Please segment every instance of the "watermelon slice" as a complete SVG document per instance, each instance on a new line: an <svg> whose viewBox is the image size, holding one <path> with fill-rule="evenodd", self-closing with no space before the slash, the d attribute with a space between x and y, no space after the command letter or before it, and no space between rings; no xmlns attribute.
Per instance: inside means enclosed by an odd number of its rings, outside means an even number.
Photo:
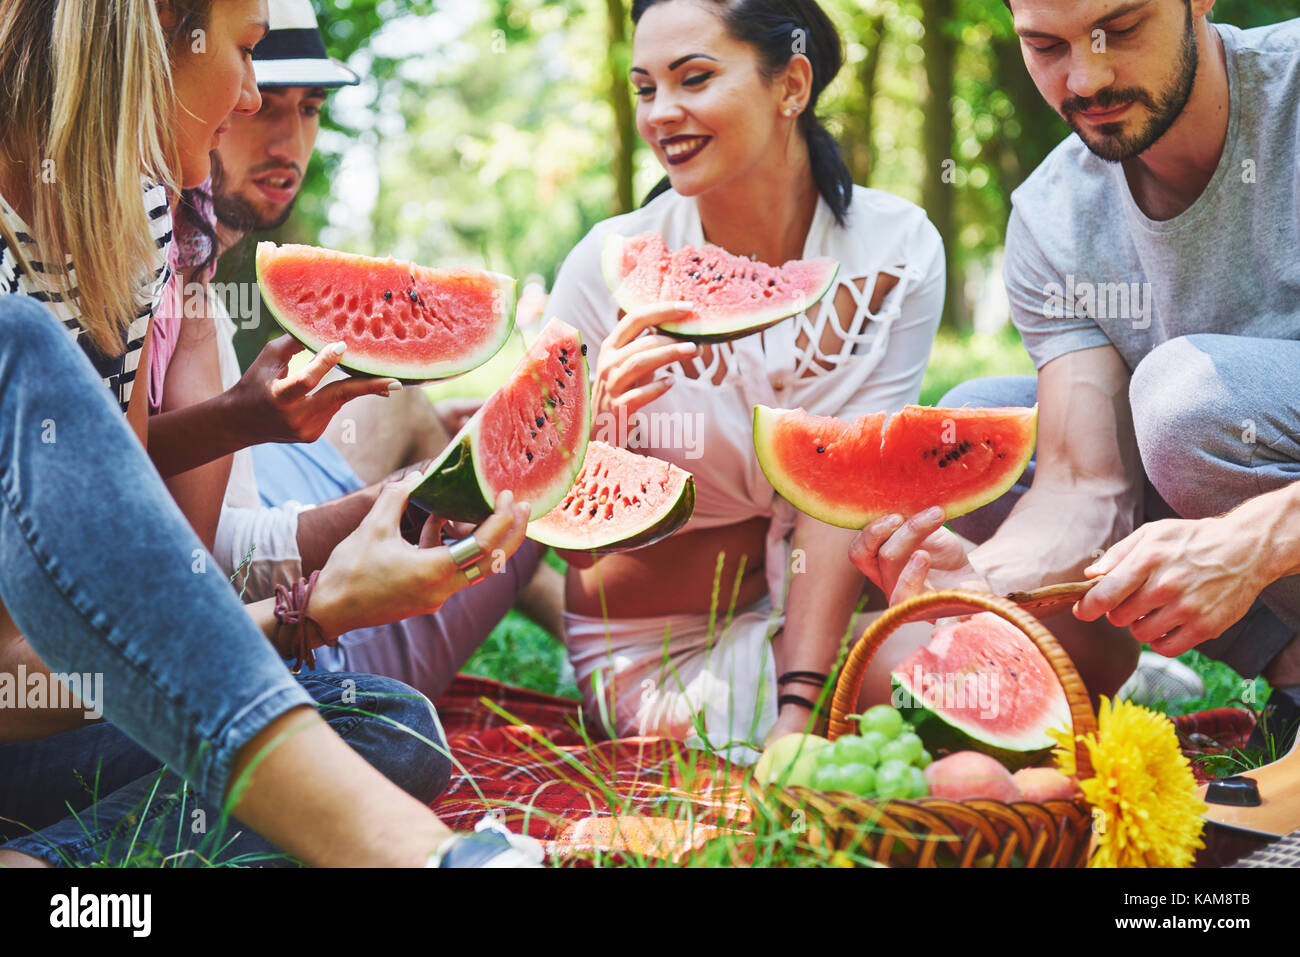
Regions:
<svg viewBox="0 0 1300 957"><path fill-rule="evenodd" d="M316 353L329 344L343 340L348 348L339 364L347 371L394 378L407 382L422 382L454 377L485 363L502 347L514 326L515 282L510 276L472 269L450 270L433 269L393 259L377 259L315 247L260 242L256 251L256 272L264 300L280 326Z"/></svg>
<svg viewBox="0 0 1300 957"><path fill-rule="evenodd" d="M689 472L664 461L593 440L588 445L582 468L563 501L548 513L530 524L527 536L541 543L565 550L597 552L627 551L657 542L679 530L692 516L695 497L694 478Z"/></svg>
<svg viewBox="0 0 1300 957"><path fill-rule="evenodd" d="M1049 663L1028 638L997 615L986 612L935 629L927 646L916 649L891 672L894 688L894 703L912 719L928 750L935 753L975 750L991 755L1013 770L1040 761L1055 744L1047 729L1072 729L1069 705L1063 689Z"/></svg>
<svg viewBox="0 0 1300 957"><path fill-rule="evenodd" d="M409 498L427 511L449 520L478 523L490 516L499 491L512 490L516 501L527 501L531 504L530 520L542 517L560 502L569 491L582 464L590 433L589 385L585 348L576 329L557 319L552 319L525 353L506 382L457 433Z"/></svg>
<svg viewBox="0 0 1300 957"><path fill-rule="evenodd" d="M602 253L602 271L619 307L626 311L667 301L690 301L696 305L692 319L660 325L657 330L672 337L699 342L724 341L750 335L791 316L800 314L821 300L831 288L839 268L837 261L827 258L788 262L780 268L730 254L717 246L685 247L670 253L660 235L652 232L633 237L608 236Z"/></svg>
<svg viewBox="0 0 1300 957"><path fill-rule="evenodd" d="M1033 455L1036 436L1036 408L952 409L909 406L889 418L881 412L849 422L806 414L803 410L777 410L757 405L754 418L754 442L759 464L776 491L805 513L835 526L860 529L886 514L910 515L941 505L950 519L997 499L1015 483Z"/></svg>

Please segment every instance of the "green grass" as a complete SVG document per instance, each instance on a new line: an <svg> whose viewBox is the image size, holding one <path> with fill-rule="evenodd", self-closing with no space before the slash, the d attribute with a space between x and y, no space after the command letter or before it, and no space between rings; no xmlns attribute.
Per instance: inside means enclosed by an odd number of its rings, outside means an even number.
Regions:
<svg viewBox="0 0 1300 957"><path fill-rule="evenodd" d="M959 334L944 330L939 333L934 344L921 389L920 405L936 405L949 390L965 381L986 376L1032 375L1035 369L1014 327L1009 326L994 335Z"/></svg>
<svg viewBox="0 0 1300 957"><path fill-rule="evenodd" d="M512 609L496 627L463 669L465 673L500 681L514 686L580 700L580 695L566 664L566 653L562 644L545 630L517 611Z"/></svg>

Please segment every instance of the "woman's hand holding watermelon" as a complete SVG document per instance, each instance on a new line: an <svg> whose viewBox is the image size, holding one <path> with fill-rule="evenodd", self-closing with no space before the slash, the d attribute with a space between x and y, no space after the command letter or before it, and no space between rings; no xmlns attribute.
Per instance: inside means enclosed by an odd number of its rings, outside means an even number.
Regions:
<svg viewBox="0 0 1300 957"><path fill-rule="evenodd" d="M464 570L459 569L448 548L439 543L444 521L431 515L423 526L418 547L404 540L400 532L400 522L410 494L423 477L419 471L413 471L399 481L384 486L369 513L352 534L338 544L321 570L308 607L309 613L320 623L326 635L333 637L353 629L384 624L437 611L448 598L471 583ZM524 540L529 516L529 504L515 501L509 490L498 495L495 512L472 532L482 555L475 565L478 579L499 572Z"/></svg>
<svg viewBox="0 0 1300 957"><path fill-rule="evenodd" d="M864 529L850 546L850 560L887 595L892 606L926 591L958 588L967 590L992 591L985 579L972 565L962 539L942 526L947 518L941 508L936 507L905 519L897 515L883 517Z"/></svg>
<svg viewBox="0 0 1300 957"><path fill-rule="evenodd" d="M300 370L290 374L288 361L304 347L288 334L268 342L235 386L226 394L231 405L232 420L239 424L250 445L266 442L310 442L319 438L333 417L346 402L363 395L387 395L401 386L396 380L381 378L349 378L330 383L313 392L327 373L337 365L344 352L342 342L325 348Z"/></svg>
<svg viewBox="0 0 1300 957"><path fill-rule="evenodd" d="M672 375L656 378L655 373L665 366L698 355L698 346L657 334L641 335L661 322L683 319L692 315L693 304L688 302L668 302L654 305L628 313L621 317L600 347L597 368L593 378L592 399L593 425L597 424L604 413L617 417L622 407L629 416L666 392L674 384Z"/></svg>

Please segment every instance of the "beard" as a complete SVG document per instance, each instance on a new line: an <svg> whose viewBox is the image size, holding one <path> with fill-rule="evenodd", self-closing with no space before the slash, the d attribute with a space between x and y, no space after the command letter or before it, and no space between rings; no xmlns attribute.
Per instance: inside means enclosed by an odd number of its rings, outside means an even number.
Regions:
<svg viewBox="0 0 1300 957"><path fill-rule="evenodd" d="M264 216L256 205L227 189L225 173L217 152L213 151L211 155L212 197L213 210L218 222L229 230L241 233L273 230L283 225L291 215L297 199L297 195L276 215Z"/></svg>
<svg viewBox="0 0 1300 957"><path fill-rule="evenodd" d="M1192 92L1198 63L1198 51L1192 14L1188 4L1184 36L1175 76L1158 97L1139 88L1123 89L1107 88L1088 98L1070 97L1062 103L1060 112L1068 124L1094 155L1107 162L1121 162L1137 156L1149 149L1168 131L1181 114ZM1122 123L1102 124L1092 132L1085 132L1075 115L1079 110L1119 108L1135 101L1148 109L1150 115L1145 125L1135 133L1124 135Z"/></svg>

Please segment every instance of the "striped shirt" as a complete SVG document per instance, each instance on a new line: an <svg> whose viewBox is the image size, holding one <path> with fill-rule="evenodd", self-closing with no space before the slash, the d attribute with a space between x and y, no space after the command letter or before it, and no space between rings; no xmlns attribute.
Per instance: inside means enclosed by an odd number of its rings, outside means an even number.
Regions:
<svg viewBox="0 0 1300 957"><path fill-rule="evenodd" d="M136 315L128 328L125 351L115 356L105 356L81 326L79 313L74 303L58 291L33 283L0 233L0 294L23 294L45 303L62 323L85 353L125 414L129 404L148 327L170 274L167 264L167 252L172 239L172 224L166 191L162 185L147 185L144 200L148 211L150 232L155 244L154 260L146 265L148 280ZM15 211L0 196L0 214L23 250L34 272L39 275L46 271L29 229ZM70 288L75 289L75 273L70 258L67 265Z"/></svg>

